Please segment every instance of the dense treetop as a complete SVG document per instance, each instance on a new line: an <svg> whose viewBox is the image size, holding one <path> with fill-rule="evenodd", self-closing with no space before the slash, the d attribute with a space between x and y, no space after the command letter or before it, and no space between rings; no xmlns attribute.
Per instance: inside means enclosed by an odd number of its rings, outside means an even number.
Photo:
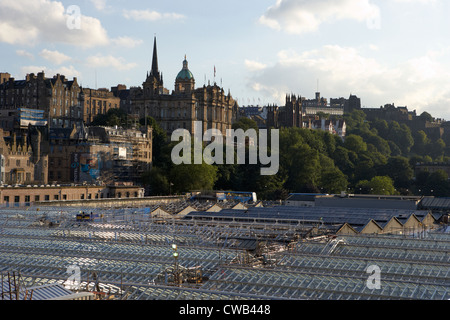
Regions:
<svg viewBox="0 0 450 320"><path fill-rule="evenodd" d="M323 131L297 128L280 128L280 168L278 174L271 176L260 176L260 165L247 164L181 165L175 166L170 159L171 150L176 143L168 140L165 133L151 117L146 122L154 127L153 169L143 176L143 180L153 194L183 193L193 190L229 190L257 192L259 199L283 199L290 193L337 193L344 192L371 194L407 194L445 196L450 188L447 175L443 170L435 173L421 172L415 178L414 169L417 162L449 162L449 149L442 139L431 140L423 130L414 130L404 123L379 119L367 122L365 113L359 109L345 115L347 126L347 135L344 141L338 136ZM257 129L257 124L252 120L244 118L234 124L233 129ZM101 123L112 124L126 121L123 114L112 113ZM424 113L419 117L431 120L431 115Z"/></svg>

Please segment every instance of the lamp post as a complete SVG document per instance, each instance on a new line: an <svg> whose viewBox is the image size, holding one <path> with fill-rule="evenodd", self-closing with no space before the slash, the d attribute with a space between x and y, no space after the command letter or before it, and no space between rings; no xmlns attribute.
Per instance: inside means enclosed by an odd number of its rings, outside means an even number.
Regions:
<svg viewBox="0 0 450 320"><path fill-rule="evenodd" d="M180 283L180 278L178 268L178 255L179 255L177 251L177 246L176 244L172 244L173 253L174 261L174 281L178 286Z"/></svg>

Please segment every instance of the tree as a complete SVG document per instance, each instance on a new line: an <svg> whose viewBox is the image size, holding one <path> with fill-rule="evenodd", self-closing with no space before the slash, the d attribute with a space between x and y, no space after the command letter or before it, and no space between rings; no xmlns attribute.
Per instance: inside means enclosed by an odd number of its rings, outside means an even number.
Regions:
<svg viewBox="0 0 450 320"><path fill-rule="evenodd" d="M351 151L355 152L355 153L359 154L365 151L367 151L367 145L364 141L362 137L354 134L351 134L346 137L344 144L344 147Z"/></svg>
<svg viewBox="0 0 450 320"><path fill-rule="evenodd" d="M366 120L366 114L361 110L353 110L353 111L349 113L344 115L344 119L346 123L347 127L347 131L350 133L354 130L359 129L368 128L368 125L365 120Z"/></svg>
<svg viewBox="0 0 450 320"><path fill-rule="evenodd" d="M149 171L143 174L143 184L150 187L150 193L153 195L168 195L170 192L170 183L168 179L167 175L162 169L157 167L154 167Z"/></svg>
<svg viewBox="0 0 450 320"><path fill-rule="evenodd" d="M254 129L257 133L259 129L257 124L256 121L253 120L249 118L243 117L236 122L232 125L233 130L240 129L244 130L244 132L248 130L249 129Z"/></svg>
<svg viewBox="0 0 450 320"><path fill-rule="evenodd" d="M430 140L427 136L425 132L423 130L419 130L419 131L414 132L413 136L414 142L414 144L412 148L411 147L411 152L417 154L415 155L423 156L427 154L428 150L427 151L429 143L430 145Z"/></svg>
<svg viewBox="0 0 450 320"><path fill-rule="evenodd" d="M408 158L399 156L393 157L389 159L387 164L385 165L383 169L385 175L393 179L395 187L399 189L404 188L402 189L407 189L410 187L414 174L413 170L409 162Z"/></svg>
<svg viewBox="0 0 450 320"><path fill-rule="evenodd" d="M393 195L397 193L394 186L393 181L390 177L384 176L375 176L369 181L363 180L358 183L356 187L357 191L359 190L363 193L378 195Z"/></svg>
<svg viewBox="0 0 450 320"><path fill-rule="evenodd" d="M405 124L400 125L397 121L391 121L389 124L389 131L387 139L395 143L401 151L403 155L409 155L410 150L414 143L412 136L411 131Z"/></svg>
<svg viewBox="0 0 450 320"><path fill-rule="evenodd" d="M164 153L168 151L165 147L168 143L167 134L165 130L161 128L161 127L153 117L147 116L147 122L144 117L140 120L140 124L143 126L147 123L147 125L152 127L152 144L153 164L156 166L163 166L166 161L166 156Z"/></svg>
<svg viewBox="0 0 450 320"><path fill-rule="evenodd" d="M375 176L376 175L376 171L374 166L374 162L371 157L365 154L361 154L359 157L357 162L355 162L354 179L354 181L358 181L364 179L369 179Z"/></svg>
<svg viewBox="0 0 450 320"><path fill-rule="evenodd" d="M357 154L341 146L338 146L332 156L336 166L347 176L349 180L353 181L355 164L354 160L357 160Z"/></svg>
<svg viewBox="0 0 450 320"><path fill-rule="evenodd" d="M91 125L96 126L120 126L126 128L129 126L128 123L128 114L124 111L122 109L114 108L113 109L109 109L106 114L99 114L95 117L91 123Z"/></svg>
<svg viewBox="0 0 450 320"><path fill-rule="evenodd" d="M429 175L427 179L426 184L424 188L424 192L429 195L440 197L448 197L450 193L450 188L448 178L448 174L443 170L437 170Z"/></svg>
<svg viewBox="0 0 450 320"><path fill-rule="evenodd" d="M214 190L214 185L217 179L217 169L215 166L202 163L204 164L183 164L177 165L173 167L170 173L170 181L173 185L173 191L179 193L188 192L196 190Z"/></svg>
<svg viewBox="0 0 450 320"><path fill-rule="evenodd" d="M321 191L326 192L332 194L337 194L342 191L346 191L349 183L345 175L338 168L334 167L323 171L320 178L321 182L320 184L322 187Z"/></svg>
<svg viewBox="0 0 450 320"><path fill-rule="evenodd" d="M383 155L387 157L391 156L391 150L387 141L379 136L371 132L366 134L362 136L364 140L368 145L370 144L374 146L377 150L379 152Z"/></svg>
<svg viewBox="0 0 450 320"><path fill-rule="evenodd" d="M429 145L429 153L428 153L433 160L437 161L441 161L444 155L445 150L446 146L445 141L444 143L443 139L439 139Z"/></svg>
<svg viewBox="0 0 450 320"><path fill-rule="evenodd" d="M388 135L389 131L389 126L387 121L383 119L375 119L371 124L372 128L376 129L377 131L377 133L381 138L386 139Z"/></svg>

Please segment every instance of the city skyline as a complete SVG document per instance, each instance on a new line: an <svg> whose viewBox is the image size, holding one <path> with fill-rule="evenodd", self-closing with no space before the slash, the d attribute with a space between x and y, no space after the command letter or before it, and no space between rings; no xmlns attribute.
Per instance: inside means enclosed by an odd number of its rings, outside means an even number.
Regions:
<svg viewBox="0 0 450 320"><path fill-rule="evenodd" d="M176 75L181 69L185 54L196 81L196 87L215 82L230 92L240 105L257 104L283 104L285 95L291 93L311 99L318 90L327 98L347 97L352 93L361 98L363 107L377 107L391 102L418 112L429 111L434 117L450 119L447 104L450 100L450 83L446 83L450 70L449 23L445 19L449 4L442 0L408 0L380 1L358 0L296 0L230 1L224 2L194 1L188 5L183 1L156 2L111 0L56 1L50 0L1 0L0 5L0 55L1 59L0 72L7 72L21 80L29 73L44 71L50 77L59 72L69 78L76 77L81 86L94 88L111 87L121 83L130 86L141 86L151 66L153 39L157 36L159 65L166 89L173 90ZM81 15L80 27L68 28L68 21L76 12L70 11L71 5L76 5Z"/></svg>

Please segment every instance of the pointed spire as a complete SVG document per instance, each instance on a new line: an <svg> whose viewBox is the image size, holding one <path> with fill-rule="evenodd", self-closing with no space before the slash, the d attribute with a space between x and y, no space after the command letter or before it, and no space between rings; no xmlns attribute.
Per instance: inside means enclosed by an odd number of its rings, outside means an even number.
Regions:
<svg viewBox="0 0 450 320"><path fill-rule="evenodd" d="M159 81L161 80L158 68L158 64L157 49L156 37L155 35L154 40L153 56L152 61L152 68L150 74L150 75L154 77Z"/></svg>

